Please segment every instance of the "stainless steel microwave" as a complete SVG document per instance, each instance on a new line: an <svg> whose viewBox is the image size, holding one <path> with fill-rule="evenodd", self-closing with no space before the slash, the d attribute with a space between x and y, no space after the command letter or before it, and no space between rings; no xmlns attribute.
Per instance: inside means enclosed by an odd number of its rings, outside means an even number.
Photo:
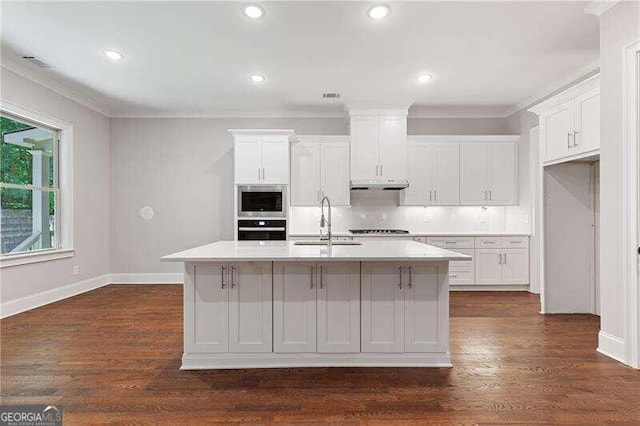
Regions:
<svg viewBox="0 0 640 426"><path fill-rule="evenodd" d="M285 218L287 214L287 187L283 185L241 185L237 187L238 192L237 197L238 207L237 209L239 217L261 217L270 218L272 217Z"/></svg>

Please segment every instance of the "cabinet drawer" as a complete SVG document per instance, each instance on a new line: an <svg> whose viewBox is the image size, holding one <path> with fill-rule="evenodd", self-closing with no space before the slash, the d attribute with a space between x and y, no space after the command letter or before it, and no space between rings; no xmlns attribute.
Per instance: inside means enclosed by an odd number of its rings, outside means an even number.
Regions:
<svg viewBox="0 0 640 426"><path fill-rule="evenodd" d="M457 267L453 268L449 271L449 281L450 285L474 285L474 267Z"/></svg>
<svg viewBox="0 0 640 426"><path fill-rule="evenodd" d="M503 237L503 248L507 249L512 248L529 248L529 237L525 236L509 236L507 237Z"/></svg>
<svg viewBox="0 0 640 426"><path fill-rule="evenodd" d="M475 237L475 248L502 248L503 242L503 237Z"/></svg>
<svg viewBox="0 0 640 426"><path fill-rule="evenodd" d="M474 246L474 237L427 237L426 242L428 244L447 249L456 249L463 248L472 249Z"/></svg>

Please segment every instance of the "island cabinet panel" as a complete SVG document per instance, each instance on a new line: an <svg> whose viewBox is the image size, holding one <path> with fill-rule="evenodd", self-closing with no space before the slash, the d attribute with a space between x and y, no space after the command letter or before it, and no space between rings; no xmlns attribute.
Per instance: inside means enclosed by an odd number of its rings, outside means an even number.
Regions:
<svg viewBox="0 0 640 426"><path fill-rule="evenodd" d="M272 352L272 266L270 262L245 263L231 264L229 270L229 338L230 352L242 353L265 352Z"/></svg>
<svg viewBox="0 0 640 426"><path fill-rule="evenodd" d="M297 353L316 352L316 294L317 288L316 266L314 262L277 262L274 266L273 278L274 282L273 302L274 344L274 353Z"/></svg>
<svg viewBox="0 0 640 426"><path fill-rule="evenodd" d="M404 353L404 301L403 278L403 263L391 262L363 262L361 267L362 291L361 301L362 315L362 352L395 353Z"/></svg>
<svg viewBox="0 0 640 426"><path fill-rule="evenodd" d="M417 264L408 264L405 268L406 275L405 300L405 352L431 352L446 351L448 346L448 328L445 322L448 321L448 290L446 282L446 274L443 267L432 264Z"/></svg>
<svg viewBox="0 0 640 426"><path fill-rule="evenodd" d="M327 262L318 264L318 276L317 311L318 353L360 353L360 273L359 262Z"/></svg>
<svg viewBox="0 0 640 426"><path fill-rule="evenodd" d="M220 263L206 263L208 264L187 265L188 273L184 276L192 280L192 285L185 285L185 306L193 306L192 310L185 310L185 347L187 352L228 352L228 314L227 265Z"/></svg>

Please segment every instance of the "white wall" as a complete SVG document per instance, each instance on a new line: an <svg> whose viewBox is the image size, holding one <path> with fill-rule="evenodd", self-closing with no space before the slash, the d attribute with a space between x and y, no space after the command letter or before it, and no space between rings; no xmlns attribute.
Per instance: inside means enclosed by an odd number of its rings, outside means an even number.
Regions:
<svg viewBox="0 0 640 426"><path fill-rule="evenodd" d="M640 39L640 3L633 1L621 1L600 17L601 119L600 191L601 197L600 214L601 236L600 257L601 301L601 331L619 339L623 339L624 290L622 284L622 275L624 266L621 261L622 257L622 175L624 158L622 157L623 147L623 85L623 53L626 46ZM600 343L601 349L603 344L602 339Z"/></svg>
<svg viewBox="0 0 640 426"><path fill-rule="evenodd" d="M110 168L110 137L109 118L3 68L0 79L1 98L21 106L72 124L74 136L74 161L75 189L74 193L75 213L74 239L75 255L71 258L21 266L5 267L0 270L0 296L1 304L109 273L110 264L110 184L109 180ZM72 275L72 265L79 265L81 273L77 276Z"/></svg>

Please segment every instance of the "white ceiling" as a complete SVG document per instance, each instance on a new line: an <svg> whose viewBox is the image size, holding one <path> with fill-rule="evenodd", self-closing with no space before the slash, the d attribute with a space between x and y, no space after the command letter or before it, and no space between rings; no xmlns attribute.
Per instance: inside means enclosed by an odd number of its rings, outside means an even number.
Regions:
<svg viewBox="0 0 640 426"><path fill-rule="evenodd" d="M585 72L599 60L598 19L583 12L587 2L390 2L392 13L383 21L370 20L365 14L370 2L262 2L267 14L258 21L242 16L239 2L19 2L2 4L2 41L5 63L14 55L33 54L53 67L43 72L99 103L116 116L138 115L329 114L342 113L344 106L392 107L414 105L416 110L476 111L491 111L491 116L524 103L579 72ZM126 54L121 63L109 62L101 52L108 47ZM433 73L434 79L424 86L415 81L420 72ZM322 92L340 92L341 101L322 101ZM250 74L263 74L268 80L259 86L248 81Z"/></svg>

